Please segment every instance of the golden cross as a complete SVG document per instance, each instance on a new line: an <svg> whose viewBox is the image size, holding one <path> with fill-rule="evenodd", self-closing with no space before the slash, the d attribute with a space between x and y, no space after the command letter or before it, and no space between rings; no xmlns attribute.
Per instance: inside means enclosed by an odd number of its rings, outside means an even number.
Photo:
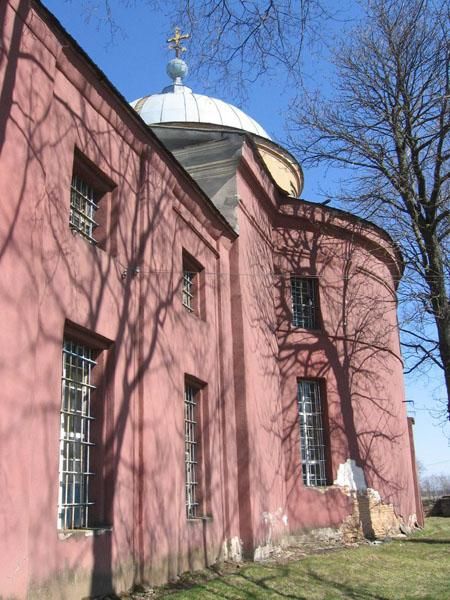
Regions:
<svg viewBox="0 0 450 600"><path fill-rule="evenodd" d="M174 36L168 39L167 41L169 44L169 49L175 50L176 57L179 58L181 53L185 52L186 48L181 45L180 42L181 40L190 38L190 34L181 34L181 31L179 27L176 27Z"/></svg>

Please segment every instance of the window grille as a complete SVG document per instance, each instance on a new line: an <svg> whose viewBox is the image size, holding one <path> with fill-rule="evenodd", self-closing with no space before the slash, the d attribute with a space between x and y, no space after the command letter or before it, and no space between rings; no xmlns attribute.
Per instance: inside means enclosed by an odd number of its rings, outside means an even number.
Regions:
<svg viewBox="0 0 450 600"><path fill-rule="evenodd" d="M98 206L95 200L96 196L95 189L74 173L72 178L70 204L70 212L69 221L71 229L78 232L86 238L92 243L97 243L93 236L94 230L98 225L95 220L95 216Z"/></svg>
<svg viewBox="0 0 450 600"><path fill-rule="evenodd" d="M322 405L320 391L320 385L318 381L302 380L298 382L298 404L301 446L302 471L304 484L310 486L327 486L324 434Z"/></svg>
<svg viewBox="0 0 450 600"><path fill-rule="evenodd" d="M307 278L291 277L292 309L292 323L295 327L299 327L307 329L318 329L318 305L317 280L313 278Z"/></svg>
<svg viewBox="0 0 450 600"><path fill-rule="evenodd" d="M91 399L95 387L92 383L92 371L96 363L93 359L93 352L90 348L65 338L63 347L62 360L62 395L61 418L59 507L58 512L60 529L88 528L89 524L89 511L93 503L89 492L90 479L95 474L91 472L91 452L94 445L91 439L91 427L93 419L91 411Z"/></svg>
<svg viewBox="0 0 450 600"><path fill-rule="evenodd" d="M183 279L182 298L183 304L188 311L194 312L195 307L194 303L195 295L195 283L194 279L196 274L195 272L183 269Z"/></svg>
<svg viewBox="0 0 450 600"><path fill-rule="evenodd" d="M197 452L198 423L197 422L197 404L196 399L198 390L189 384L185 384L184 407L185 437L185 467L186 509L187 518L196 518L198 515L198 475Z"/></svg>

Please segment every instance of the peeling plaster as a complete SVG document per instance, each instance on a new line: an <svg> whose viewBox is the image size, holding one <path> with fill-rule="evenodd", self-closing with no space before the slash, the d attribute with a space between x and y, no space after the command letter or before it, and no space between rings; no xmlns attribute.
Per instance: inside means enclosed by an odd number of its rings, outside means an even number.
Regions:
<svg viewBox="0 0 450 600"><path fill-rule="evenodd" d="M382 503L382 500L379 492L376 490L372 488L367 488L367 495L373 499L375 501L379 503Z"/></svg>
<svg viewBox="0 0 450 600"><path fill-rule="evenodd" d="M272 553L274 549L272 545L271 544L269 545L263 545L256 547L254 551L253 560L256 562L262 561L268 559Z"/></svg>
<svg viewBox="0 0 450 600"><path fill-rule="evenodd" d="M242 562L242 540L236 536L224 541L222 545L222 556L224 561Z"/></svg>
<svg viewBox="0 0 450 600"><path fill-rule="evenodd" d="M287 533L288 521L288 517L280 506L274 513L267 512L263 512L261 516L264 532L264 543L256 547L254 551L253 560L258 561L264 560L268 558L278 546L273 546L273 535L275 530L276 534L280 534L280 528L285 533Z"/></svg>
<svg viewBox="0 0 450 600"><path fill-rule="evenodd" d="M363 469L361 467L357 466L354 460L349 458L345 463L340 464L338 468L336 480L334 481L334 485L346 488L350 491L354 491L360 493L367 492L367 486Z"/></svg>

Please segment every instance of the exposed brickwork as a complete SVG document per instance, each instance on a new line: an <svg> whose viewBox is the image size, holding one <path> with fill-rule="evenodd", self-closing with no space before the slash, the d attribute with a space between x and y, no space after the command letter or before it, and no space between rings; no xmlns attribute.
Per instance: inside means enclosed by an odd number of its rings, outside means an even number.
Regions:
<svg viewBox="0 0 450 600"><path fill-rule="evenodd" d="M400 524L399 520L395 514L393 506L390 504L384 504L378 494L374 493L370 490L368 490L368 495L367 512L361 520L368 519L368 526L372 528L375 537L383 537L398 533Z"/></svg>
<svg viewBox="0 0 450 600"><path fill-rule="evenodd" d="M238 131L161 127L177 152L179 163L107 80L37 0L0 1L0 44L8 60L0 60L2 95L0 106L0 196L9 199L1 205L0 236L4 241L0 287L0 375L2 383L0 507L8 525L0 528L0 597L22 600L73 600L127 589L139 582L163 583L186 571L213 565L222 554L229 559L272 557L285 535L315 529L319 548L329 548L344 518L349 536L374 535L391 527L392 507L385 509L366 494L368 480L384 498L393 498L403 527L417 511L403 387L403 367L398 340L395 294L403 263L389 237L375 226L334 208L290 197L277 187L256 150L259 142ZM61 454L61 358L64 336L70 330L70 338L95 350L95 447L92 453L92 529L57 531L58 493L63 494L58 458ZM322 486L304 485L298 400L298 380L316 381L321 389L327 475ZM195 414L199 519L186 519L186 438L182 420L186 377L203 393ZM97 191L102 234L92 244L70 228L70 192L73 169ZM318 330L293 325L290 274L317 279ZM200 313L187 311L182 299L183 257L187 253L199 266L197 296ZM86 467L82 487L86 487L91 471Z"/></svg>
<svg viewBox="0 0 450 600"><path fill-rule="evenodd" d="M344 539L347 543L355 541L363 536L369 538L380 538L399 533L401 521L396 515L392 505L383 503L378 493L373 490L369 489L364 493L354 494L354 509L352 515L346 518L341 527Z"/></svg>
<svg viewBox="0 0 450 600"><path fill-rule="evenodd" d="M345 544L351 544L356 542L360 540L364 537L363 531L359 517L359 512L357 508L353 513L344 520L340 528L341 533L342 531L343 540Z"/></svg>

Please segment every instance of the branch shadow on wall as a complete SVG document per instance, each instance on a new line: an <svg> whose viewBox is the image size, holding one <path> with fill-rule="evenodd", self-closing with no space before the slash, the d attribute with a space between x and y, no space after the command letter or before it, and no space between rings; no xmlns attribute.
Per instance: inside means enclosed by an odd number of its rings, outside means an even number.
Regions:
<svg viewBox="0 0 450 600"><path fill-rule="evenodd" d="M49 528L56 528L57 479L60 396L60 355L65 322L69 320L94 333L108 320L115 324L104 372L115 373L115 383L105 405L104 472L107 511L105 524L114 528L92 538L91 596L115 588L114 578L132 572L131 584L144 584L154 567L154 556L168 555L160 579L170 579L182 570L184 548L188 548L188 566L194 563L195 549L173 522L174 510L167 510L168 502L177 501L178 518L184 515L183 461L176 453L184 439L181 407L176 426L177 440L165 438L167 422L176 417L161 404L158 388L146 397L142 389L146 378L163 379L182 403L184 363L178 350L182 341L170 339L172 331L186 332L180 299L181 257L173 254L180 231L173 227L170 180L175 177L156 152L148 148L148 138L132 140L140 149L140 160L127 140L126 124L118 137L110 124L94 122L87 100L76 112L52 89L51 75L31 56L20 51L21 24L15 32L9 58L0 125L1 159L6 161L14 145L18 163L11 171L12 183L1 209L2 243L0 259L5 276L0 289L2 305L8 308L4 325L17 324L17 344L9 346L3 382L15 375L14 394L4 399L4 410L15 416L0 433L3 445L31 430L43 451L44 469L32 452L18 450L19 459L47 474L35 507L22 507L29 520L28 540L35 562L61 569L57 557L49 558L45 542ZM371 271L372 248L363 257L352 231L339 247L305 225L302 231L280 230L277 245L286 262L274 265L270 248L260 236L244 250L251 273L239 274L238 244L231 262L236 275L219 277L212 285L231 285L233 310L257 332L255 346L244 351L257 354L261 370L270 388L313 372L316 378L334 377L338 389L328 398L332 449L343 461L349 455L365 470L370 487L390 489L386 499L396 505L405 486L383 462L383 453L396 446L399 435L395 427L397 410L383 384L383 373L389 378L396 329L384 314L393 310L394 300L371 289L381 289L380 277L361 279L364 270ZM259 453L249 432L244 369L237 330L244 323L235 323L233 356L236 379L230 378L234 389L227 389L224 376L211 419L226 422L224 395L235 395L236 440L239 451L238 509L230 498L228 481L218 482L215 491L224 505L223 541L227 538L231 522L238 519L241 536L250 548L264 536L271 538L271 529L253 532L252 495L267 499L287 471L294 475L287 480L287 498L303 493L303 510L313 510L316 491L303 489L299 456L296 396L279 398L277 406L258 414L259 425L282 442L273 459L274 471L268 479L264 464L257 464L250 474L250 459ZM74 145L91 157L116 185L116 251L103 251L69 230L69 195ZM321 305L330 307L321 334L294 332L282 325L290 311L286 286L290 273L306 270L319 276L333 261L337 261L336 278L321 289ZM86 569L85 545L67 539L73 546L68 575ZM212 560L206 526L202 524L200 551L206 564ZM332 522L339 494L329 491L325 503L328 522ZM20 523L10 522L4 510L5 536L12 536ZM19 63L30 63L20 74L17 97L12 97ZM204 343L197 360L206 364L211 347ZM226 434L222 431L221 462L227 465ZM245 296L232 277L247 277ZM29 489L25 468L20 481L19 489ZM0 473L7 497L9 473ZM6 499L10 507L18 500L12 495ZM14 134L8 143L6 123ZM113 548L127 548L116 557ZM279 292L274 303L273 288ZM56 394L49 400L49 388ZM61 595L67 582L61 581Z"/></svg>
<svg viewBox="0 0 450 600"><path fill-rule="evenodd" d="M0 433L4 446L36 426L35 448L42 448L42 459L32 459L29 468L46 473L33 511L26 509L30 551L37 565L49 565L55 573L62 572L56 553L52 555L45 546L49 530L56 530L57 480L61 398L60 391L61 351L65 322L74 322L86 331L104 333L105 320L115 324L106 356L105 374L115 373L113 386L108 384L105 398L102 478L105 484L105 520L90 541L83 540L83 533L57 543L71 545L62 578L42 583L37 572L33 584L59 586L62 595L71 577L87 571L86 546L93 555L90 596L115 590L115 580L130 581L132 585L145 583L154 567L153 557L168 554L158 579L172 578L181 570L181 555L188 543L174 523L174 510L166 510L176 495L179 511L184 515L183 454L175 456L184 442L182 397L184 364L180 357L181 339L170 340L172 330L184 331L180 288L182 279L181 258L173 250L180 233L173 225L171 181L175 176L156 150L151 149L145 136L133 142L142 149L140 159L127 141L127 125L123 124L122 138L108 125L95 123L88 102L81 103L77 113L49 87L36 88L41 76L47 81L45 67L19 50L20 32L7 69L15 75L19 65L28 61L30 66L19 71L21 80L15 99L3 104L0 125L5 122L16 137L17 164L7 200L2 206L2 243L0 259L5 276L0 289L2 305L9 307L5 317L16 329L17 347L12 347L4 368L5 382L14 379L24 393L4 398L4 408L15 416ZM115 250L102 250L69 229L69 204L74 146L87 155L118 186L114 193L115 212ZM150 377L162 379L181 403L178 415L165 411L156 388L144 397L143 382ZM17 524L4 509L5 536L17 535ZM211 562L210 543L203 531L203 553L205 562ZM167 423L176 420L177 439L167 440ZM0 478L7 495L9 477L3 464ZM214 418L221 421L223 407L217 397ZM211 349L206 343L198 360L205 363ZM24 470L20 487L27 491L28 471ZM225 505L229 505L226 484L220 491ZM12 150L7 135L2 157ZM150 515L158 515L158 523L149 526ZM11 506L18 500L10 494L6 505ZM19 363L27 367L18 374ZM125 541L114 538L125 534Z"/></svg>
<svg viewBox="0 0 450 600"><path fill-rule="evenodd" d="M315 226L304 220L300 230L293 228L287 219L277 233L279 253L277 285L279 289L277 313L284 316L283 325L278 328L282 380L286 382L309 378L326 381L325 405L326 435L329 447L330 484L337 476L337 466L350 458L364 471L367 486L380 492L385 503L393 504L399 514L400 500L407 490L408 472L402 472L396 463L407 443L405 410L399 399L402 395L392 386L399 382L398 374L401 369L401 359L398 348L395 292L390 284L395 275L392 259L384 249L367 238L362 224L350 221L342 231L336 228L333 213L323 213L321 223ZM285 318L291 313L290 274L306 277L317 277L320 297L321 327L316 331L296 329ZM301 475L296 394L290 395L283 407L285 428L284 437L288 473L293 473L287 493L295 499L300 497ZM356 494L360 515L366 515L362 522L364 534L370 538L374 535L366 494ZM318 492L303 490L312 500Z"/></svg>

